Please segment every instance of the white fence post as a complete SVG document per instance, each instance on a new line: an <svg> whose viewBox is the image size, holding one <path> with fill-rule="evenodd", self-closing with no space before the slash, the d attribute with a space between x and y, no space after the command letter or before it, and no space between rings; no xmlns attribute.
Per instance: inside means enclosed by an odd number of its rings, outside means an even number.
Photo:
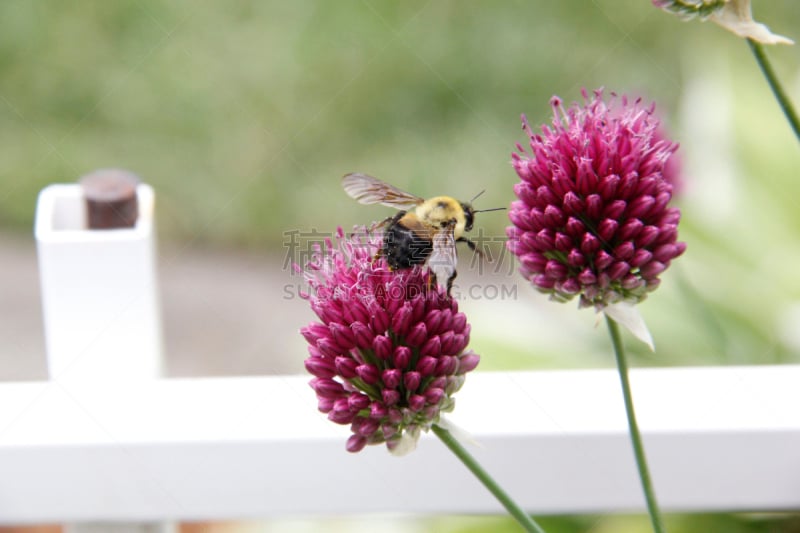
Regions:
<svg viewBox="0 0 800 533"><path fill-rule="evenodd" d="M49 378L68 388L80 388L87 383L109 380L147 380L159 377L162 371L162 342L155 267L154 193L151 187L140 183L133 174L118 170L100 170L84 178L81 184L54 184L41 191L38 200L35 233L37 241ZM175 530L171 524L81 523L66 525L65 533L168 533Z"/></svg>
<svg viewBox="0 0 800 533"><path fill-rule="evenodd" d="M86 204L81 186L77 184L49 186L41 192L38 201L35 232L37 241L49 378L58 380L120 378L125 379L154 378L161 374L161 336L155 271L154 194L149 186L140 183L137 188L139 215L134 227L113 229L87 229Z"/></svg>

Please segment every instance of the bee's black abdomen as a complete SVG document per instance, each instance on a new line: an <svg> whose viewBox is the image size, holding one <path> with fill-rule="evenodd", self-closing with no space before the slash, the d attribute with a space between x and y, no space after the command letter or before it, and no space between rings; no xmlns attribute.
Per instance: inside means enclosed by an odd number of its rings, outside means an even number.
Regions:
<svg viewBox="0 0 800 533"><path fill-rule="evenodd" d="M421 237L418 233L401 224L401 220L407 212L399 212L392 220L385 232L383 241L384 247L383 252L391 269L402 269L424 264L432 251L432 241Z"/></svg>

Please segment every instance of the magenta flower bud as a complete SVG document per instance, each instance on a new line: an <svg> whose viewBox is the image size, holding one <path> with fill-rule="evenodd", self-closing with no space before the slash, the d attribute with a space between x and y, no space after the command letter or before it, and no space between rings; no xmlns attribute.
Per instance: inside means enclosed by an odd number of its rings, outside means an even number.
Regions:
<svg viewBox="0 0 800 533"><path fill-rule="evenodd" d="M539 290L560 301L567 301L578 296L581 306L593 306L599 309L619 300L638 302L657 286L657 277L672 260L684 252L686 244L677 242L678 209L669 207L678 172L674 155L678 145L665 138L652 106L646 107L639 102L616 96L607 104L600 90L591 95L584 91L584 103L565 107L559 98L552 98L554 120L537 135L523 116L523 127L529 138L530 152L514 151L513 166L521 180L514 188L517 198L512 204L510 218L513 225L505 230L509 237L508 248L520 261L520 272Z"/></svg>
<svg viewBox="0 0 800 533"><path fill-rule="evenodd" d="M411 351L408 347L404 346L399 346L395 349L393 357L394 367L402 370L408 368L411 358Z"/></svg>
<svg viewBox="0 0 800 533"><path fill-rule="evenodd" d="M614 248L613 255L616 259L626 260L630 258L635 254L636 250L634 244L630 241L625 241L620 244Z"/></svg>
<svg viewBox="0 0 800 533"><path fill-rule="evenodd" d="M617 234L618 239L622 241L627 241L637 236L641 230L644 226L643 222L638 219L630 219L624 223Z"/></svg>
<svg viewBox="0 0 800 533"><path fill-rule="evenodd" d="M555 242L554 234L552 230L548 229L543 229L536 234L536 242L537 248L543 250L550 249L554 248Z"/></svg>
<svg viewBox="0 0 800 533"><path fill-rule="evenodd" d="M592 257L602 246L601 242L596 235L589 233L585 233L582 238L581 245L581 251L587 256Z"/></svg>
<svg viewBox="0 0 800 533"><path fill-rule="evenodd" d="M602 179L599 185L599 193L604 201L609 202L615 199L617 191L621 181L620 177L614 174L610 174Z"/></svg>
<svg viewBox="0 0 800 533"><path fill-rule="evenodd" d="M565 294L574 295L579 293L581 289L581 285L576 278L568 278L562 283L557 288L558 291Z"/></svg>
<svg viewBox="0 0 800 533"><path fill-rule="evenodd" d="M602 215L603 203L602 197L598 194L590 194L586 199L586 212L591 219L597 220L601 218Z"/></svg>
<svg viewBox="0 0 800 533"><path fill-rule="evenodd" d="M395 408L391 408L388 412L387 419L390 423L397 425L401 424L404 419L404 413L399 410L400 409Z"/></svg>
<svg viewBox="0 0 800 533"><path fill-rule="evenodd" d="M346 449L348 452L355 453L361 451L365 447L367 443L367 439L363 436L354 434L349 437L346 443Z"/></svg>
<svg viewBox="0 0 800 533"><path fill-rule="evenodd" d="M521 263L527 268L531 269L542 270L547 263L547 259L542 255L535 252L523 254L520 258Z"/></svg>
<svg viewBox="0 0 800 533"><path fill-rule="evenodd" d="M339 356L335 358L335 366L338 374L346 379L351 379L357 376L356 368L358 364L354 359L343 356Z"/></svg>
<svg viewBox="0 0 800 533"><path fill-rule="evenodd" d="M349 412L351 411L349 403L349 397L340 397L335 400L333 404L333 411L342 412Z"/></svg>
<svg viewBox="0 0 800 533"><path fill-rule="evenodd" d="M353 345L361 349L365 349L370 348L375 337L370 328L359 322L351 324L352 333L354 340Z"/></svg>
<svg viewBox="0 0 800 533"><path fill-rule="evenodd" d="M611 281L615 281L620 279L631 271L631 267L627 262L621 261L617 261L611 265L607 271L609 277Z"/></svg>
<svg viewBox="0 0 800 533"><path fill-rule="evenodd" d="M409 407L412 412L421 411L424 407L427 399L423 396L418 394L414 394L409 397Z"/></svg>
<svg viewBox="0 0 800 533"><path fill-rule="evenodd" d="M553 205L547 205L544 211L544 221L548 226L555 227L562 226L565 220L565 217L562 211Z"/></svg>
<svg viewBox="0 0 800 533"><path fill-rule="evenodd" d="M453 318L454 312L450 309L443 309L441 312L441 319L440 332L448 330L453 329Z"/></svg>
<svg viewBox="0 0 800 533"><path fill-rule="evenodd" d="M406 335L410 326L412 318L412 309L411 305L407 304L402 307L393 315L391 323L391 328L394 333L398 335Z"/></svg>
<svg viewBox="0 0 800 533"><path fill-rule="evenodd" d="M365 437L369 437L375 433L378 429L380 424L379 421L373 419L361 417L357 417L352 421L351 429L354 433Z"/></svg>
<svg viewBox="0 0 800 533"><path fill-rule="evenodd" d="M625 211L627 207L627 203L622 200L615 200L606 205L603 211L603 217L614 220L619 219Z"/></svg>
<svg viewBox="0 0 800 533"><path fill-rule="evenodd" d="M403 307L407 302L405 298L404 290L402 286L398 286L394 284L390 284L385 291L386 293L385 310L390 317L395 317L401 307Z"/></svg>
<svg viewBox="0 0 800 533"><path fill-rule="evenodd" d="M369 315L363 303L358 301L353 301L348 305L344 305L342 311L343 317L347 323L352 324L359 322L363 324L369 324Z"/></svg>
<svg viewBox="0 0 800 533"><path fill-rule="evenodd" d="M565 230L567 234L574 239L577 237L582 237L586 231L586 227L578 218L570 217L567 222L565 226ZM526 234L523 234L523 238Z"/></svg>
<svg viewBox="0 0 800 533"><path fill-rule="evenodd" d="M593 286L596 282L596 276L593 270L587 268L582 271L577 277L578 282L584 287L589 286L589 287Z"/></svg>
<svg viewBox="0 0 800 533"><path fill-rule="evenodd" d="M427 339L428 335L428 331L426 326L424 322L418 322L412 327L407 335L405 340L408 345L414 347L418 347L422 345Z"/></svg>
<svg viewBox="0 0 800 533"><path fill-rule="evenodd" d="M567 266L556 260L550 260L545 267L545 275L550 278L556 280L560 280L565 279L568 271Z"/></svg>
<svg viewBox="0 0 800 533"><path fill-rule="evenodd" d="M381 431L383 435L384 439L389 439L396 435L398 431L397 426L393 424L385 424L381 426Z"/></svg>
<svg viewBox="0 0 800 533"><path fill-rule="evenodd" d="M302 328L300 332L309 344L309 355L304 364L313 378L309 383L317 395L318 407L333 422L350 426L352 434L345 447L353 453L370 444L385 443L391 450L407 433L415 437L439 420L441 411L453 409L453 395L463 383L463 376L449 382L446 377L474 369L478 356L463 353L469 340L470 327L464 314L458 312L458 303L439 288L426 267L391 270L379 252L383 245L382 236L361 234L345 239L343 231L337 231L336 237L317 249L304 270L309 289L305 297L320 320ZM532 200L552 200L554 193L525 185L523 194ZM563 215L559 206L540 217L555 220ZM566 246L566 235L562 232L549 235L548 242L557 234L561 246ZM448 339L447 353L442 352L442 338ZM525 242L535 241L531 235Z"/></svg>
<svg viewBox="0 0 800 533"><path fill-rule="evenodd" d="M449 354L459 353L460 350L454 350L454 342L456 334L452 330L446 332L440 336L440 349L438 353L430 355Z"/></svg>
<svg viewBox="0 0 800 533"><path fill-rule="evenodd" d="M331 331L333 338L338 346L345 351L353 348L356 344L355 336L351 328L340 323L331 323L329 327Z"/></svg>
<svg viewBox="0 0 800 533"><path fill-rule="evenodd" d="M389 389L396 389L402 383L403 377L403 372L399 369L393 368L384 370L381 376L381 379L385 387Z"/></svg>
<svg viewBox="0 0 800 533"><path fill-rule="evenodd" d="M304 363L306 370L313 375L320 378L333 378L336 374L336 368L332 361L318 357L310 357L305 360Z"/></svg>
<svg viewBox="0 0 800 533"><path fill-rule="evenodd" d="M376 357L381 360L387 360L391 356L392 350L392 341L386 336L382 335L378 335L373 339L372 348L374 352Z"/></svg>
<svg viewBox="0 0 800 533"><path fill-rule="evenodd" d="M585 255L580 252L577 248L574 248L569 251L567 258L567 263L569 267L579 267L585 264L586 260Z"/></svg>
<svg viewBox="0 0 800 533"><path fill-rule="evenodd" d="M336 343L332 338L322 338L317 341L316 345L319 350L324 356L328 357L333 358L343 351L343 348Z"/></svg>
<svg viewBox="0 0 800 533"><path fill-rule="evenodd" d="M648 279L648 280L654 278L664 271L667 267L665 264L654 260L641 267L640 272L643 278Z"/></svg>
<svg viewBox="0 0 800 533"><path fill-rule="evenodd" d="M473 370L476 368L480 360L480 356L471 351L465 353L458 358L458 368L456 372L458 374L464 374Z"/></svg>
<svg viewBox="0 0 800 533"><path fill-rule="evenodd" d="M438 333L440 328L442 324L442 311L438 309L433 309L426 314L425 320L429 334L433 335L434 334Z"/></svg>
<svg viewBox="0 0 800 533"><path fill-rule="evenodd" d="M335 402L335 399L331 398L322 397L318 397L318 410L323 413L327 413L331 411Z"/></svg>
<svg viewBox="0 0 800 533"><path fill-rule="evenodd" d="M360 411L369 407L371 402L368 396L364 394L358 393L352 393L347 397L348 404L348 408L352 411Z"/></svg>
<svg viewBox="0 0 800 533"><path fill-rule="evenodd" d="M424 415L426 418L430 418L436 416L437 413L441 411L439 404L435 404L431 405L427 405L423 410Z"/></svg>
<svg viewBox="0 0 800 533"><path fill-rule="evenodd" d="M564 196L563 203L564 208L568 215L580 214L584 212L586 204L574 191L569 190ZM570 221L576 221L578 220L571 217L566 224L569 225Z"/></svg>
<svg viewBox="0 0 800 533"><path fill-rule="evenodd" d="M614 257L610 254L601 249L595 256L595 266L598 271L604 270L610 266L614 262Z"/></svg>
<svg viewBox="0 0 800 533"><path fill-rule="evenodd" d="M324 324L336 323L340 323L344 322L342 313L340 309L335 306L326 306L321 308L321 318Z"/></svg>
<svg viewBox="0 0 800 533"><path fill-rule="evenodd" d="M404 383L406 390L412 392L416 391L419 387L421 382L422 377L420 373L416 371L410 371L405 373L403 377Z"/></svg>
<svg viewBox="0 0 800 533"><path fill-rule="evenodd" d="M388 406L386 404L379 402L373 402L370 406L370 417L374 419L381 420L387 417L389 412Z"/></svg>
<svg viewBox="0 0 800 533"><path fill-rule="evenodd" d="M375 302L373 301L368 308L370 313L370 326L373 332L384 332L388 329L390 321L388 313Z"/></svg>
<svg viewBox="0 0 800 533"><path fill-rule="evenodd" d="M428 387L433 388L439 388L444 389L447 383L448 378L445 376L438 376L433 379L428 385Z"/></svg>
<svg viewBox="0 0 800 533"><path fill-rule="evenodd" d="M597 236L605 248L610 245L615 234L619 224L617 221L609 218L604 218L600 223L597 230Z"/></svg>
<svg viewBox="0 0 800 533"><path fill-rule="evenodd" d="M420 353L424 355L437 356L442 353L442 345L441 340L439 336L433 336L427 340L420 350ZM450 333L452 336L452 329L445 334Z"/></svg>
<svg viewBox="0 0 800 533"><path fill-rule="evenodd" d="M452 354L456 354L460 353L465 349L469 342L469 334L470 332L469 327L465 328L465 329L463 334L455 334L453 337L453 341L451 347L450 345L447 353Z"/></svg>
<svg viewBox="0 0 800 533"><path fill-rule="evenodd" d="M323 397L336 399L345 393L343 386L338 382L332 379L318 378L314 378L309 383L310 385L315 391L319 397Z"/></svg>
<svg viewBox="0 0 800 533"><path fill-rule="evenodd" d="M436 368L435 373L437 375L449 375L455 373L458 365L458 361L456 357L452 356L443 356L438 359Z"/></svg>
<svg viewBox="0 0 800 533"><path fill-rule="evenodd" d="M635 241L636 246L639 248L645 248L649 249L650 245L651 245L655 242L659 235L660 231L658 227L650 225L643 227Z"/></svg>
<svg viewBox="0 0 800 533"><path fill-rule="evenodd" d="M435 357L429 356L424 356L419 359L416 366L416 370L424 377L434 374L436 368L437 360Z"/></svg>
<svg viewBox="0 0 800 533"><path fill-rule="evenodd" d="M424 392L425 399L428 403L436 405L440 403L445 396L445 391L440 388L429 388Z"/></svg>
<svg viewBox="0 0 800 533"><path fill-rule="evenodd" d="M301 334L310 345L315 345L318 340L324 337L328 337L330 334L329 328L322 324L318 323L313 323L300 329Z"/></svg>
<svg viewBox="0 0 800 533"><path fill-rule="evenodd" d="M339 424L343 425L350 424L355 417L355 413L348 411L339 411L333 410L328 413L327 418L333 422Z"/></svg>
<svg viewBox="0 0 800 533"><path fill-rule="evenodd" d="M559 251L564 252L568 252L572 249L573 241L570 237L563 233L557 231L555 238L555 248Z"/></svg>
<svg viewBox="0 0 800 533"><path fill-rule="evenodd" d="M453 315L451 328L454 333L462 333L467 326L467 321L465 313L457 313Z"/></svg>
<svg viewBox="0 0 800 533"><path fill-rule="evenodd" d="M665 244L663 245L657 246L653 252L653 258L663 263L669 262L673 258L679 255L679 248L674 244Z"/></svg>
<svg viewBox="0 0 800 533"><path fill-rule="evenodd" d="M377 367L373 365L369 364L361 364L356 367L356 373L360 379L369 385L374 385L379 381L380 377Z"/></svg>
<svg viewBox="0 0 800 533"><path fill-rule="evenodd" d="M396 390L383 389L381 392L382 396L382 400L384 404L390 407L396 405L399 401L401 397L400 393Z"/></svg>

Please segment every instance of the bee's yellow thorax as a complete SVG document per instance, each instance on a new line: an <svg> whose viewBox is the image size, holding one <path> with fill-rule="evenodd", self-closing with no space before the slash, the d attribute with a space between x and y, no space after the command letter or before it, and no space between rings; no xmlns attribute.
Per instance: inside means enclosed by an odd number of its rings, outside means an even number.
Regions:
<svg viewBox="0 0 800 533"><path fill-rule="evenodd" d="M438 196L426 200L416 208L415 213L420 220L437 228L450 221L455 219L456 224L454 228L454 236L457 240L464 232L466 221L465 214L460 202L451 197L445 196Z"/></svg>

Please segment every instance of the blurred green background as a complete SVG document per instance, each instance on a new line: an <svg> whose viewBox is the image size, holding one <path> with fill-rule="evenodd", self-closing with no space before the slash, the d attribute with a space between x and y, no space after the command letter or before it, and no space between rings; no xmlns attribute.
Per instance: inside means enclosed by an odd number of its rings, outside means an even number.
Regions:
<svg viewBox="0 0 800 533"><path fill-rule="evenodd" d="M385 208L358 206L341 192L338 178L348 171L365 171L420 195L443 193L466 199L486 188L478 207L507 206L516 177L508 162L515 142L524 142L518 119L523 111L534 125L550 120L549 98L556 93L569 102L580 98L579 89L601 87L655 101L672 136L680 142L686 186L677 203L684 209L681 234L689 250L663 277L663 287L641 306L659 347L654 355L631 343L636 365L681 365L783 363L800 361L800 149L744 42L710 23L683 22L652 7L648 0L462 1L223 2L120 0L113 2L3 0L0 13L0 231L31 234L37 191L53 182L71 182L93 169L112 166L132 169L157 190L160 239L165 243L202 245L223 250L262 250L282 258L287 231L346 227L385 217ZM590 311L577 312L574 305L540 304L540 308L585 327L586 336L538 327L549 319L529 312L526 300L543 300L522 284L518 302L464 302L474 325L474 348L485 356L481 369L609 366L608 341L591 329L594 319ZM728 515L676 517L669 531L781 532L800 531L796 518ZM800 12L796 0L755 1L754 15L777 32L800 40ZM645 520L613 518L552 519L550 531L647 532ZM800 47L769 47L768 54L794 100L800 102ZM487 235L502 236L507 217L493 212L478 219ZM449 527L430 521L431 531L479 531L465 521ZM497 317L498 309L513 309L515 318ZM494 522L484 530L501 531L505 522ZM483 320L500 328L477 326Z"/></svg>

